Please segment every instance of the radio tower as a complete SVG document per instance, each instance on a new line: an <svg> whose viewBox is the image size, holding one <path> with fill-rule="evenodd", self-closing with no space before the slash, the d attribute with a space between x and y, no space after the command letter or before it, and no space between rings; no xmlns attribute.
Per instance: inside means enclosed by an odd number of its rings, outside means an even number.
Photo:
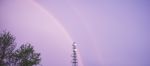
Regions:
<svg viewBox="0 0 150 66"><path fill-rule="evenodd" d="M72 44L73 48L73 50L72 59L73 57L72 62L72 66L78 66L77 57L77 51L76 44L77 46L76 42L73 42L73 46Z"/></svg>

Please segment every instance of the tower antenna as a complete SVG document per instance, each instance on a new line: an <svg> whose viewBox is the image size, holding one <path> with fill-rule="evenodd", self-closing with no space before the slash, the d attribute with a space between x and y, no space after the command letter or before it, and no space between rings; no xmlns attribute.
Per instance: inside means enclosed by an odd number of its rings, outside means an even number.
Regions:
<svg viewBox="0 0 150 66"><path fill-rule="evenodd" d="M76 44L77 46L76 42L73 42L72 47L73 45L73 48L72 59L73 57L72 62L72 66L78 66L78 62L77 55L77 48Z"/></svg>

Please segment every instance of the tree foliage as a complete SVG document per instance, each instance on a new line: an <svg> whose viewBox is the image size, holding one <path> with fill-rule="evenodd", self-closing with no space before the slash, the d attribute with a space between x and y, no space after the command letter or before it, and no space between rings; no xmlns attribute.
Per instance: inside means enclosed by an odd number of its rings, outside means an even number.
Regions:
<svg viewBox="0 0 150 66"><path fill-rule="evenodd" d="M21 47L17 49L16 48L15 37L8 32L2 32L4 33L0 34L0 66L33 66L33 65L35 66L39 64L41 59L40 57L40 53L36 53L35 50L34 50L32 45L28 43L29 44L25 44L21 45Z"/></svg>

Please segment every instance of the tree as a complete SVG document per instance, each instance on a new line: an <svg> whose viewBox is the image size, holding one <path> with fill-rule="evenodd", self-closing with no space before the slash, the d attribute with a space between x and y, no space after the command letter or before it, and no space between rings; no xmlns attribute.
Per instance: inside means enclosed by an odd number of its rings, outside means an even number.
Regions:
<svg viewBox="0 0 150 66"><path fill-rule="evenodd" d="M41 59L40 57L40 53L36 53L34 49L32 48L34 47L30 45L32 44L27 43L29 44L25 44L21 45L22 46L18 49L14 49L16 48L15 37L8 32L4 32L0 34L0 66L33 66L33 65L35 66L39 64Z"/></svg>
<svg viewBox="0 0 150 66"><path fill-rule="evenodd" d="M15 38L8 32L4 32L3 34L0 34L0 66L5 66L9 61L9 59L12 53L15 48L16 44L14 42Z"/></svg>
<svg viewBox="0 0 150 66"><path fill-rule="evenodd" d="M32 44L25 44L23 45L19 48L19 49L15 51L15 56L17 60L16 64L18 64L15 66L29 66L38 65L39 64L41 59L39 58L40 54L41 53L35 53L33 48L34 47L30 45Z"/></svg>

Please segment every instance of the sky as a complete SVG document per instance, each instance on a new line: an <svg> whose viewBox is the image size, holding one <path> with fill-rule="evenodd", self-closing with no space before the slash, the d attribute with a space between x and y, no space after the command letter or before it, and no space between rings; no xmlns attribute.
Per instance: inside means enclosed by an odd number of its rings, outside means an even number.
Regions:
<svg viewBox="0 0 150 66"><path fill-rule="evenodd" d="M150 12L150 1L148 0L92 0L0 0L0 31L7 30L16 36L16 42L20 45L24 43L28 42L34 45L34 47L37 51L41 53L42 60L41 63L44 66L71 66L71 61L72 45L71 45L73 41L77 42L78 48L78 54L79 66L149 66L150 64Z"/></svg>

